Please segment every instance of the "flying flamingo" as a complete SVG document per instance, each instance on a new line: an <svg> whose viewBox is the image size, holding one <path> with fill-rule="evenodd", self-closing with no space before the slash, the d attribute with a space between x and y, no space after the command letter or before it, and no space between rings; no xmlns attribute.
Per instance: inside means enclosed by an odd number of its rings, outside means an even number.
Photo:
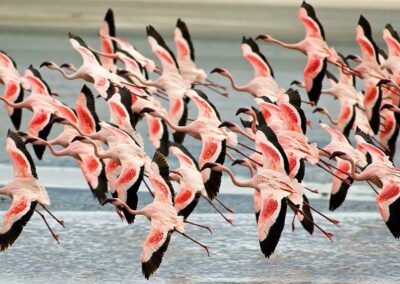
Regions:
<svg viewBox="0 0 400 284"><path fill-rule="evenodd" d="M99 36L100 34L101 51L107 53L112 53L116 48L116 43L110 38L116 36L116 32L114 18L114 14L112 9L108 9L106 13L105 17L100 27ZM116 68L114 59L107 57L103 56L100 58L103 67L115 73Z"/></svg>
<svg viewBox="0 0 400 284"><path fill-rule="evenodd" d="M16 241L25 226L35 211L40 215L54 238L58 243L58 236L52 230L48 224L43 214L36 209L36 206L39 205L44 209L63 226L63 222L55 218L46 207L50 204L50 199L45 188L39 184L35 166L31 157L25 146L24 142L18 134L9 130L6 141L6 150L11 159L13 165L14 177L12 181L0 188L0 194L5 195L11 198L12 202L10 209L5 214L0 232L0 251L4 251Z"/></svg>
<svg viewBox="0 0 400 284"><path fill-rule="evenodd" d="M172 233L175 232L182 235L204 248L208 254L208 247L195 240L184 233L184 220L182 216L178 216L177 211L174 207L173 200L173 193L169 190L172 188L168 187L159 186L155 187L154 198L152 203L139 210L133 210L125 203L119 199L115 198L107 200L102 204L111 203L115 206L121 207L128 211L131 215L142 215L151 221L151 229L143 245L141 258L142 262L142 272L145 278L147 279L159 268L164 254L168 247ZM168 171L165 167L166 162L158 152L156 152L155 157L152 163L152 167L156 170L163 171L161 168ZM168 176L167 172L163 173Z"/></svg>
<svg viewBox="0 0 400 284"><path fill-rule="evenodd" d="M324 30L316 15L314 8L309 4L303 1L298 14L299 18L306 30L306 35L304 39L297 43L293 44L287 44L275 39L268 35L260 35L255 39L262 39L263 41L275 43L286 48L297 50L307 55L308 59L307 64L304 69L304 74L305 88L308 94L311 103L317 104L321 93L323 77L324 78L327 65L327 62L341 66L340 59L335 50L326 43Z"/></svg>
<svg viewBox="0 0 400 284"><path fill-rule="evenodd" d="M211 71L211 73L217 73L229 79L231 83L232 88L237 91L250 93L252 96L256 97L267 96L270 100L274 101L281 97L285 92L283 88L279 87L274 78L274 74L271 66L265 56L261 52L256 42L251 38L247 38L243 37L241 46L244 58L250 63L254 70L254 79L247 84L242 86L237 85L232 75L228 70L221 68L216 68Z"/></svg>
<svg viewBox="0 0 400 284"><path fill-rule="evenodd" d="M23 100L24 93L21 80L21 76L19 75L15 61L10 57L3 51L0 51L0 83L5 85L3 97L9 101L17 103ZM22 110L20 109L16 109L11 107L7 107L7 111L14 126L18 130L21 124Z"/></svg>

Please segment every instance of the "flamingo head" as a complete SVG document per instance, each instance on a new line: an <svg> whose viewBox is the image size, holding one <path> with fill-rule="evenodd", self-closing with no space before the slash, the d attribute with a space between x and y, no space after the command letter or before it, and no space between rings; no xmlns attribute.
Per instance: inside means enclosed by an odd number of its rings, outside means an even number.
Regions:
<svg viewBox="0 0 400 284"><path fill-rule="evenodd" d="M205 170L206 169L210 169L216 171L222 171L222 169L223 169L221 165L217 163L208 162L206 163L202 166L201 171Z"/></svg>
<svg viewBox="0 0 400 284"><path fill-rule="evenodd" d="M362 60L360 56L352 54L350 54L346 56L345 59L347 60L351 60L358 63L361 63Z"/></svg>
<svg viewBox="0 0 400 284"><path fill-rule="evenodd" d="M264 41L269 41L273 38L271 36L267 35L263 34L265 35L258 35L256 38L256 40L259 40L260 39Z"/></svg>
<svg viewBox="0 0 400 284"><path fill-rule="evenodd" d="M328 113L327 109L323 107L318 107L314 109L313 112L314 113L318 112L321 113Z"/></svg>
<svg viewBox="0 0 400 284"><path fill-rule="evenodd" d="M80 141L83 142L86 138L87 137L81 136L76 136L71 140L71 144L72 143L76 141Z"/></svg>
<svg viewBox="0 0 400 284"><path fill-rule="evenodd" d="M68 122L65 118L57 116L58 115L52 115L51 122L54 123L66 124Z"/></svg>
<svg viewBox="0 0 400 284"><path fill-rule="evenodd" d="M105 199L102 203L102 207L103 206L108 203L110 203L115 206L120 207L122 207L124 204L120 199L116 198L109 198Z"/></svg>
<svg viewBox="0 0 400 284"><path fill-rule="evenodd" d="M235 115L237 116L238 115L242 113L249 115L253 114L252 113L252 110L249 108L239 108L236 113Z"/></svg>
<svg viewBox="0 0 400 284"><path fill-rule="evenodd" d="M144 107L139 113L139 115L144 115L142 114L148 113L152 115L152 116L156 116L158 115L157 111L152 108L146 107Z"/></svg>
<svg viewBox="0 0 400 284"><path fill-rule="evenodd" d="M218 127L219 128L226 127L230 129L235 128L236 126L235 124L227 121L225 121L221 123Z"/></svg>
<svg viewBox="0 0 400 284"><path fill-rule="evenodd" d="M293 80L290 84L290 86L295 85L301 87L305 85L300 81L296 80L295 80Z"/></svg>
<svg viewBox="0 0 400 284"><path fill-rule="evenodd" d="M392 80L388 79L381 79L381 81L380 79L376 85L376 86L380 87L379 86L383 85L387 85L389 86L394 85Z"/></svg>
<svg viewBox="0 0 400 284"><path fill-rule="evenodd" d="M395 106L389 103L385 103L380 109L380 111L385 110L383 109L387 109L391 111L395 108Z"/></svg>
<svg viewBox="0 0 400 284"><path fill-rule="evenodd" d="M330 159L334 159L335 157L339 157L339 158L344 156L345 155L347 154L345 153L340 151L336 151L332 153L331 152Z"/></svg>
<svg viewBox="0 0 400 284"><path fill-rule="evenodd" d="M233 161L231 165L233 166L238 164L239 165L244 165L245 164L245 160L239 159L237 159Z"/></svg>
<svg viewBox="0 0 400 284"><path fill-rule="evenodd" d="M53 62L45 61L40 64L40 68L45 67L43 66L50 68L48 69L52 69L56 66L55 65Z"/></svg>
<svg viewBox="0 0 400 284"><path fill-rule="evenodd" d="M212 74L213 73L217 73L221 75L226 77L229 76L230 72L223 68L215 68L209 72Z"/></svg>

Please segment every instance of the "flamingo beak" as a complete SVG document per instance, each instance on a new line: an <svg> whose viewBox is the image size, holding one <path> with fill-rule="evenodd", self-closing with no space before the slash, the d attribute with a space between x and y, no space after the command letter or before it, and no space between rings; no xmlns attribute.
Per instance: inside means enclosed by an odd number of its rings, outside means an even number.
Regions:
<svg viewBox="0 0 400 284"><path fill-rule="evenodd" d="M249 110L249 108L239 108L236 113L235 115L237 116L238 115L242 113L248 114L247 113Z"/></svg>
<svg viewBox="0 0 400 284"><path fill-rule="evenodd" d="M42 62L40 65L40 69L41 68L44 66L48 67L49 66L54 65L50 62L44 61L46 62Z"/></svg>
<svg viewBox="0 0 400 284"><path fill-rule="evenodd" d="M30 135L29 134L25 132L21 131L16 132L22 137L26 137Z"/></svg>
<svg viewBox="0 0 400 284"><path fill-rule="evenodd" d="M170 170L170 173L176 174L177 175L181 177L182 177L182 174L176 171Z"/></svg>
<svg viewBox="0 0 400 284"><path fill-rule="evenodd" d="M151 108L146 107L142 109L139 113L139 115L141 115L145 113L150 113L155 112L155 110Z"/></svg>
<svg viewBox="0 0 400 284"><path fill-rule="evenodd" d="M294 85L299 86L303 84L301 82L297 80L293 80L290 84L290 86Z"/></svg>
<svg viewBox="0 0 400 284"><path fill-rule="evenodd" d="M51 120L52 123L62 123L66 122L66 119L58 116L54 115Z"/></svg>
<svg viewBox="0 0 400 284"><path fill-rule="evenodd" d="M219 128L226 127L231 128L229 127L234 127L235 125L233 123L226 121L222 122L218 127Z"/></svg>
<svg viewBox="0 0 400 284"><path fill-rule="evenodd" d="M71 143L75 141L81 141L85 140L85 137L81 136L75 136L71 141Z"/></svg>
<svg viewBox="0 0 400 284"><path fill-rule="evenodd" d="M236 165L237 164L242 165L240 164L244 163L244 160L238 159L236 159L236 161L235 159L231 165L232 166Z"/></svg>
<svg viewBox="0 0 400 284"><path fill-rule="evenodd" d="M200 171L202 171L209 168L211 169L217 165L216 163L206 162L208 163L205 163L202 167Z"/></svg>
<svg viewBox="0 0 400 284"><path fill-rule="evenodd" d="M330 157L330 159L332 159L336 157L339 157L346 154L344 152L336 151L332 153Z"/></svg>
<svg viewBox="0 0 400 284"><path fill-rule="evenodd" d="M324 109L320 107L318 107L314 109L312 113L320 112L324 112Z"/></svg>
<svg viewBox="0 0 400 284"><path fill-rule="evenodd" d="M35 141L36 143L37 139L35 138L27 138L24 143L26 144L30 144L30 143L34 144Z"/></svg>
<svg viewBox="0 0 400 284"><path fill-rule="evenodd" d="M60 68L65 68L70 69L71 67L71 65L67 63L65 63L61 65L60 64Z"/></svg>
<svg viewBox="0 0 400 284"><path fill-rule="evenodd" d="M220 74L224 72L225 71L221 68L214 68L211 72L210 70L211 75L213 73L219 73Z"/></svg>
<svg viewBox="0 0 400 284"><path fill-rule="evenodd" d="M116 199L114 198L108 198L104 200L101 204L103 206L108 203L114 204L112 203L116 201Z"/></svg>
<svg viewBox="0 0 400 284"><path fill-rule="evenodd" d="M392 84L392 81L387 79L381 79L381 81L380 79L376 85L377 86L385 85L389 85Z"/></svg>
<svg viewBox="0 0 400 284"><path fill-rule="evenodd" d="M384 104L380 109L380 111L385 110L383 109L387 109L391 110L393 107L393 105L389 104Z"/></svg>
<svg viewBox="0 0 400 284"><path fill-rule="evenodd" d="M269 39L269 36L265 35L258 35L255 39L257 40L262 39L260 40L265 40Z"/></svg>

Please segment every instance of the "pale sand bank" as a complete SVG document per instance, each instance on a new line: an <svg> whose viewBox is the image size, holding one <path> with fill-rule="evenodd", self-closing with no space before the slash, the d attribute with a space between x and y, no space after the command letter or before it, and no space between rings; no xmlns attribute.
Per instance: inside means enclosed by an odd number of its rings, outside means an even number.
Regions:
<svg viewBox="0 0 400 284"><path fill-rule="evenodd" d="M255 35L261 33L267 33L288 38L300 38L304 32L303 28L297 18L297 10L302 1L280 0L236 0L224 1L220 0L214 1L177 0L173 1L163 0L139 1L118 0L114 1L94 0L81 0L77 1L65 0L52 1L48 0L27 1L3 0L1 4L0 15L0 31L24 31L28 30L45 31L73 31L79 33L96 31L108 7L112 7L115 12L118 31L125 33L133 31L143 33L146 25L151 24L163 32L167 31L171 32L178 16L188 21L191 30L197 37L218 38L235 38L244 35ZM339 40L351 40L354 35L354 28L361 12L369 19L378 32L386 23L390 22L396 27L400 26L399 14L400 8L400 1L394 0L375 1L371 0L338 1L326 0L308 1L313 4L317 11L318 16L325 27L328 38Z"/></svg>

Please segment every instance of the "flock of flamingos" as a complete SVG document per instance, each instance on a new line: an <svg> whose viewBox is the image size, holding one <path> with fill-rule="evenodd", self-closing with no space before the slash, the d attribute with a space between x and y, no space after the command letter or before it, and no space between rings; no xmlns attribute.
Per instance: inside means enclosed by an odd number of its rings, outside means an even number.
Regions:
<svg viewBox="0 0 400 284"><path fill-rule="evenodd" d="M212 232L209 226L190 222L189 217L201 198L206 200L227 222L232 223L218 208L233 212L218 197L222 173L227 173L235 185L254 189L254 208L261 252L268 258L273 253L280 239L288 209L293 212L293 230L297 219L310 235L316 228L331 240L333 235L314 222L313 214L319 214L336 225L340 222L325 215L312 206L306 196L306 191L313 191L303 183L306 164L316 165L333 176L328 209L332 211L341 206L353 181L366 181L376 193L376 201L383 221L395 238L400 238L400 170L393 163L400 119L400 37L389 23L383 30L383 38L387 46L387 52L379 48L373 40L370 23L361 15L356 28L356 40L362 54L344 56L327 44L323 28L312 6L303 1L298 16L306 31L305 38L294 44L284 43L267 35L243 38L241 45L244 59L248 61L254 70L254 78L247 85L239 86L227 69L217 68L211 71L229 79L234 90L253 95L256 107L238 108L236 115L241 115L242 126L222 119L204 90L226 96L226 88L208 79L206 72L196 67L194 47L186 24L179 18L174 32L175 54L154 27L147 26L147 41L162 67L157 66L153 60L144 56L128 41L116 36L113 13L109 9L100 29L101 50L95 50L76 35L69 33L69 42L84 61L78 69L71 64L44 62L39 66L55 70L68 80L80 79L90 84L95 93L84 84L73 108L61 102L33 65L20 75L12 58L2 50L0 54L0 82L6 86L0 100L4 102L15 130L9 130L6 140L6 150L13 164L14 178L0 189L0 193L13 199L11 206L5 214L0 234L0 250L4 251L14 243L33 214L39 214L58 243L58 236L48 224L43 209L63 227L64 223L49 211L50 199L45 188L40 185L33 159L26 145L31 144L37 159L41 159L46 148L55 156L71 156L76 160L94 196L102 206L111 202L119 216L130 224L134 223L136 215L144 215L151 222L149 234L144 242L141 258L143 276L148 279L159 267L173 233L177 233L202 247L209 254L208 247L184 232L185 224L201 227ZM255 41L272 43L302 52L308 59L304 71L304 82L293 81L292 85L305 89L309 99L301 98L297 90L283 88L276 83L272 68ZM318 124L331 136L331 142L323 148L309 141L306 132L310 124L301 107L304 102L329 119L329 124ZM316 106L321 94L328 94L337 99L340 109L338 118L333 118L327 109ZM134 127L144 119L148 126L148 141L156 148L152 158L144 151L143 140ZM154 198L152 203L137 210L137 191L143 183ZM194 157L183 144L187 134L201 141L202 148L199 158ZM105 101L109 110L109 122L100 122L95 109L95 97ZM250 178L239 180L224 163L229 158L234 165L248 168ZM29 125L20 132L22 109L34 112ZM61 124L64 130L54 139L47 138L54 124ZM167 159L168 155L179 159L179 169L170 170ZM197 118L188 117L188 103L196 105ZM354 87L357 78L363 82L363 91ZM244 136L252 143L246 144L238 141L238 135ZM325 78L331 87L323 90L322 83ZM175 193L172 182L176 182L180 192ZM157 80L149 79L150 72Z"/></svg>

